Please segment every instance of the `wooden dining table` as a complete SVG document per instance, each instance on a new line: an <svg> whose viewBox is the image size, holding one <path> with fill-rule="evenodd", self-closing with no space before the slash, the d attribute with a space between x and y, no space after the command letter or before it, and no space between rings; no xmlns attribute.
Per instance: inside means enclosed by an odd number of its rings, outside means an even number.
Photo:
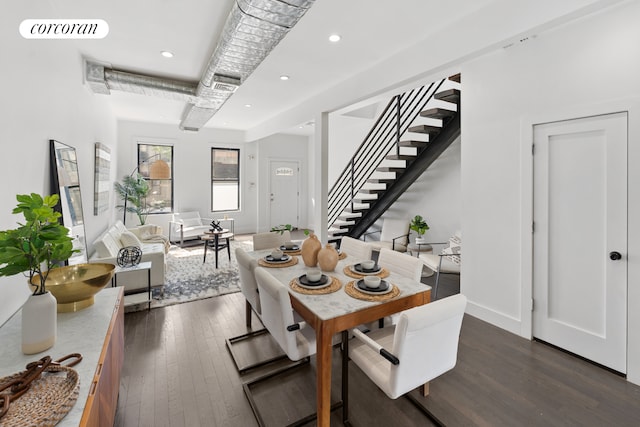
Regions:
<svg viewBox="0 0 640 427"><path fill-rule="evenodd" d="M335 334L366 323L373 322L390 315L414 307L430 303L431 287L422 283L403 277L391 271L386 280L399 288L399 295L387 301L369 301L352 297L344 290L348 283L356 279L345 274L344 269L361 261L346 254L345 258L340 260L334 271L322 273L341 280L342 286L335 292L324 294L305 294L294 291L290 285L292 280L304 274L309 267L305 266L300 256L298 263L289 267L277 268L263 266L289 290L292 306L297 313L315 330L316 338L317 390L317 426L330 426L331 408L332 341ZM256 260L271 254L271 250L249 252Z"/></svg>

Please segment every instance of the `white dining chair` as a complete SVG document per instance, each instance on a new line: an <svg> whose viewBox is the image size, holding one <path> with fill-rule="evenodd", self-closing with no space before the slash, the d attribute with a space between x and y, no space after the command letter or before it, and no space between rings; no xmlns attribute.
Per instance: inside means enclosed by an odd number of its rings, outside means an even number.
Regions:
<svg viewBox="0 0 640 427"><path fill-rule="evenodd" d="M287 241L291 241L291 236L289 230L284 230L282 233L278 232L267 232L254 234L252 237L253 241L253 250L273 249L282 245Z"/></svg>
<svg viewBox="0 0 640 427"><path fill-rule="evenodd" d="M418 258L386 248L381 248L378 258L378 265L397 275L419 282L421 281L423 262ZM396 323L400 314L394 314L381 319L377 322L377 327L381 328L387 325ZM375 329L376 323L370 323L365 325L367 329Z"/></svg>
<svg viewBox="0 0 640 427"><path fill-rule="evenodd" d="M251 330L252 326L252 312L259 319L261 319L261 309L257 283L254 274L254 270L258 265L257 261L247 253L244 249L239 247L235 251L236 259L238 263L239 282L241 291L245 298L245 321L248 332L231 338L226 339L226 344L239 373L244 373L251 369L263 366L286 357L286 355L282 353L266 359L263 359L257 362L245 365L240 364L241 357L234 349L234 344L269 332L266 328L262 328L255 330Z"/></svg>
<svg viewBox="0 0 640 427"><path fill-rule="evenodd" d="M370 260L372 255L372 247L366 242L347 236L341 237L340 249L341 253L345 253L350 260L350 263L359 261Z"/></svg>
<svg viewBox="0 0 640 427"><path fill-rule="evenodd" d="M458 294L431 303L403 311L396 326L377 330L366 335L357 329L352 330L354 338L347 344L349 357L389 398L396 399L405 394L420 409L430 417L434 416L407 393L421 385L423 397L429 394L429 382L455 367L457 361L458 345L462 322L467 302L466 296ZM348 382L347 373L343 372L343 377Z"/></svg>
<svg viewBox="0 0 640 427"><path fill-rule="evenodd" d="M262 322L289 358L297 364L290 365L271 373L244 383L243 388L259 425L263 426L264 422L251 392L251 387L257 383L273 377L309 362L309 358L316 353L315 331L293 310L288 290L283 284L264 268L258 266L254 272L257 284L262 313ZM315 414L303 418L290 425L302 425L316 418Z"/></svg>
<svg viewBox="0 0 640 427"><path fill-rule="evenodd" d="M378 259L378 264L389 271L415 281L420 282L422 273L423 263L419 258L413 257L407 254L391 250L383 247L380 251Z"/></svg>

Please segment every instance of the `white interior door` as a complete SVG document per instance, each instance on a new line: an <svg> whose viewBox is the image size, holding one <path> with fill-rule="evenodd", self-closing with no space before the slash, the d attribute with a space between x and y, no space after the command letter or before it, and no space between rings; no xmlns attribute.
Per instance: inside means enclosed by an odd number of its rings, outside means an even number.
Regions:
<svg viewBox="0 0 640 427"><path fill-rule="evenodd" d="M282 224L290 224L295 227L298 227L299 219L299 193L300 189L299 176L299 161L290 161L272 160L270 163L270 225L274 226Z"/></svg>
<svg viewBox="0 0 640 427"><path fill-rule="evenodd" d="M533 336L620 372L626 373L627 307L627 113L617 113L573 120L536 125L534 129L534 209Z"/></svg>

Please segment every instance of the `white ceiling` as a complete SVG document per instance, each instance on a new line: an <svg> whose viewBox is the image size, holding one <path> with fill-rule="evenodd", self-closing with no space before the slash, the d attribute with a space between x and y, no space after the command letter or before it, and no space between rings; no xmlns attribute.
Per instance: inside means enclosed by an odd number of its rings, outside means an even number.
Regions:
<svg viewBox="0 0 640 427"><path fill-rule="evenodd" d="M429 55L424 46L436 47L449 43L453 51L441 59L436 56L427 68L434 70L443 65L441 61L462 60L487 49L495 49L511 37L552 26L616 2L612 0L449 0L317 0L309 11L209 122L206 127L249 131L315 101L355 76L364 76L387 60L415 48L423 55ZM207 65L234 0L158 0L152 3L145 0L49 0L59 18L85 18L104 19L109 25L109 34L104 40L78 40L78 48L83 55L94 60L107 63L117 69L196 82ZM185 105L181 102L113 91L108 98L118 119L179 124ZM369 91L372 96L389 87L389 82L377 88L369 81L366 88L353 88L360 102ZM314 119L313 114L299 115L286 131L292 131ZM336 95L333 108L344 107L350 100ZM341 34L340 43L329 43L328 36L333 33ZM170 60L159 55L164 49L175 54ZM278 79L283 73L291 77L287 82ZM309 133L313 127L306 125L301 132ZM464 46L473 46L473 52L466 51Z"/></svg>

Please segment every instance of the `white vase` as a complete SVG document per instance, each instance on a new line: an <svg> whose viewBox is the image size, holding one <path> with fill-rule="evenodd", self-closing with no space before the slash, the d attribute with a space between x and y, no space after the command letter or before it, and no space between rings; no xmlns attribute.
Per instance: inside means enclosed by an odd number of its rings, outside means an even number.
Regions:
<svg viewBox="0 0 640 427"><path fill-rule="evenodd" d="M417 244L425 244L427 239L422 237L416 237L415 242Z"/></svg>
<svg viewBox="0 0 640 427"><path fill-rule="evenodd" d="M52 347L56 341L57 327L57 301L50 291L45 293L37 295L30 295L22 308L22 352L25 354L35 354L46 350Z"/></svg>

